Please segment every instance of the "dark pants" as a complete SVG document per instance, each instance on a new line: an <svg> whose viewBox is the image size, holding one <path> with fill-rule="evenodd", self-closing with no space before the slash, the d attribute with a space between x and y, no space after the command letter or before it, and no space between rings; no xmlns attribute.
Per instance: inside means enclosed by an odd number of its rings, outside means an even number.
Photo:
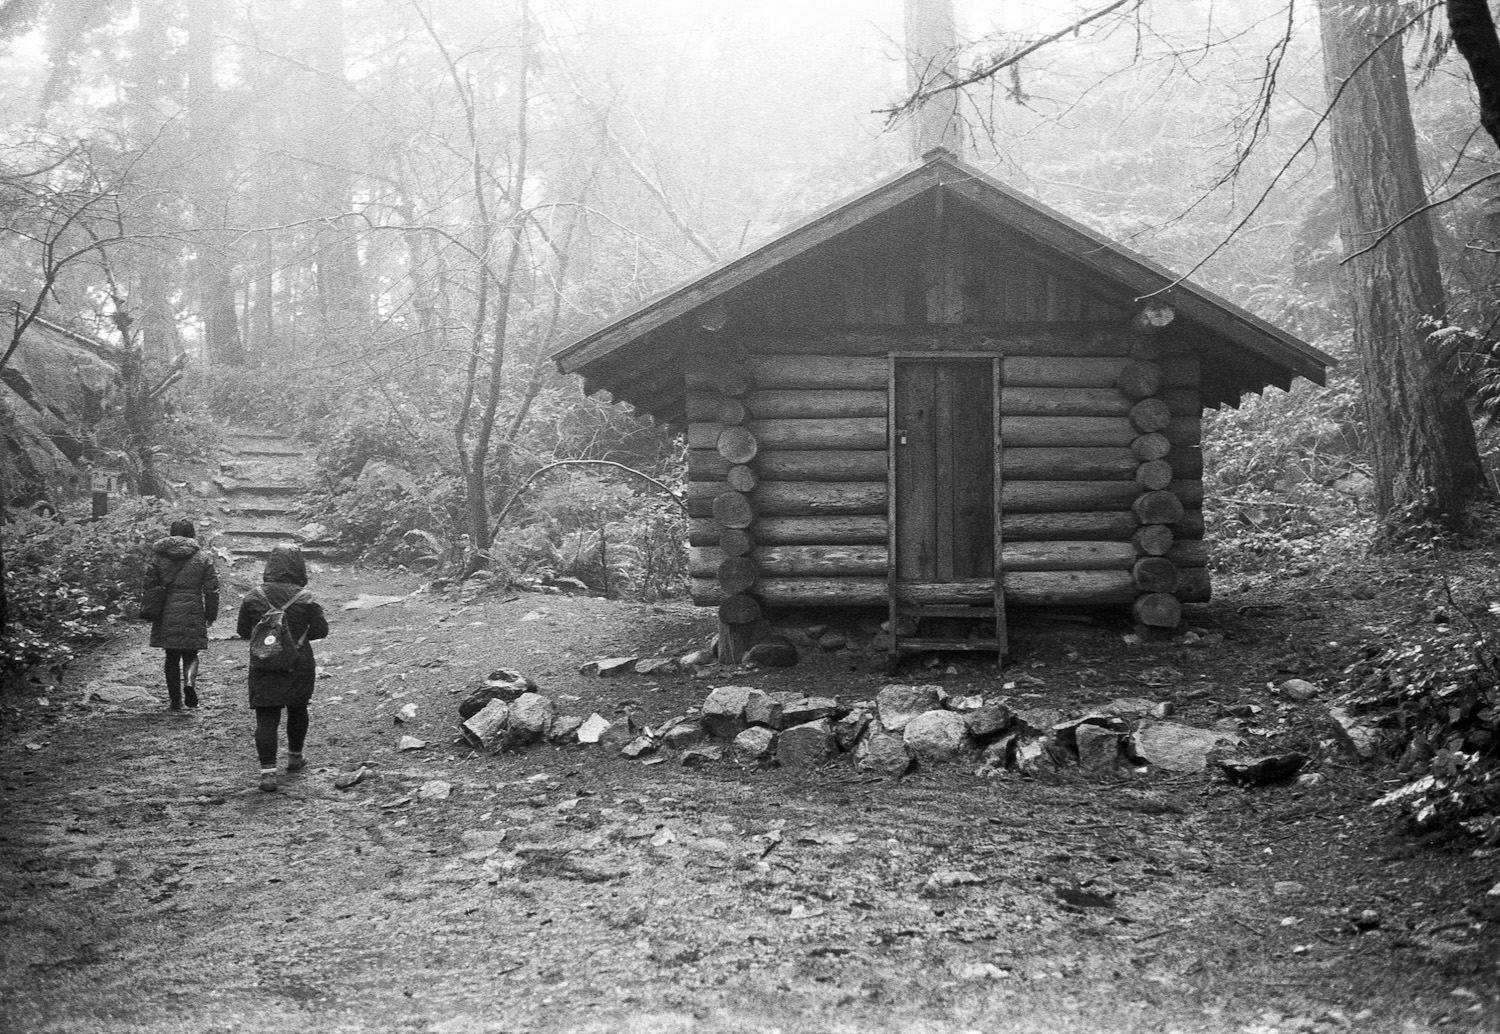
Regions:
<svg viewBox="0 0 1500 1034"><path fill-rule="evenodd" d="M274 768L277 758L278 736L282 708L275 706L254 708L256 715L255 742L261 768ZM286 705L286 731L289 753L301 753L309 725L308 705L304 704Z"/></svg>
<svg viewBox="0 0 1500 1034"><path fill-rule="evenodd" d="M193 667L197 659L197 650L178 650L169 648L165 650L164 670L169 697L175 701L180 698L182 685L191 684Z"/></svg>

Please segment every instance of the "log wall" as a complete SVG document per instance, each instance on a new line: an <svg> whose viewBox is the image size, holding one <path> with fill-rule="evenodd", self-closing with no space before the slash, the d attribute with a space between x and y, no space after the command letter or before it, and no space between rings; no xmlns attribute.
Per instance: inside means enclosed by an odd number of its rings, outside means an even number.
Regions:
<svg viewBox="0 0 1500 1034"><path fill-rule="evenodd" d="M1199 365L1192 355L1163 353L1155 326L1087 336L1038 334L1001 359L1002 582L1009 605L1127 605L1145 625L1177 625L1181 603L1208 600L1209 588L1203 518ZM876 605L886 603L888 570L887 411L888 351L911 351L875 328L795 334L746 334L695 358L688 366L690 562L695 602L718 606L725 624L757 620L760 605ZM991 588L986 583L900 586L905 602L986 604Z"/></svg>

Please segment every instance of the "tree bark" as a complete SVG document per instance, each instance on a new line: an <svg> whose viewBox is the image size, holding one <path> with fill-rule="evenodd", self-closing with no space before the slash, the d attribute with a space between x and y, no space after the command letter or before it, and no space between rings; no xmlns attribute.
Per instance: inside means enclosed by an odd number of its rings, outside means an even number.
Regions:
<svg viewBox="0 0 1500 1034"><path fill-rule="evenodd" d="M1500 147L1500 39L1487 0L1448 0L1446 5L1449 28L1454 45L1467 62L1478 93L1480 124L1496 144Z"/></svg>
<svg viewBox="0 0 1500 1034"><path fill-rule="evenodd" d="M1470 503L1489 494L1456 361L1457 341L1430 337L1445 318L1445 297L1431 224L1425 212L1404 221L1374 247L1347 261L1354 343L1359 357L1375 484L1375 503L1389 529L1429 520L1452 525ZM1400 9L1395 0L1365 5L1359 11L1345 0L1319 0L1336 185L1345 252L1360 252L1393 224L1425 203L1398 28Z"/></svg>

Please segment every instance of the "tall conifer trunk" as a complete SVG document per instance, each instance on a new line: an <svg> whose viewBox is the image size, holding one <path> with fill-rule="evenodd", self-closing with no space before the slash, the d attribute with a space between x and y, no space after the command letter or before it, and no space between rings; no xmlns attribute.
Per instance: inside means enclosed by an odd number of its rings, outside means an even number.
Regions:
<svg viewBox="0 0 1500 1034"><path fill-rule="evenodd" d="M1428 519L1451 525L1471 503L1488 494L1463 384L1456 364L1457 338L1430 336L1445 319L1445 296L1431 224L1425 214L1414 216L1374 245L1382 232L1425 203L1399 34L1400 8L1398 0L1319 0L1333 155L1345 254L1364 252L1346 262L1354 341L1359 360L1379 513L1395 526Z"/></svg>

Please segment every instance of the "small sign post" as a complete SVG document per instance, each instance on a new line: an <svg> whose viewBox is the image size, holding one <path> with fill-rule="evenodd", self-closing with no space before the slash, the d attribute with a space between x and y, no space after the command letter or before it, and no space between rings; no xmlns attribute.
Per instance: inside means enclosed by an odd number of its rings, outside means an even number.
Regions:
<svg viewBox="0 0 1500 1034"><path fill-rule="evenodd" d="M122 480L121 471L96 469L91 471L90 478L92 509L92 518L97 520L108 514L109 507L109 496L118 492Z"/></svg>

